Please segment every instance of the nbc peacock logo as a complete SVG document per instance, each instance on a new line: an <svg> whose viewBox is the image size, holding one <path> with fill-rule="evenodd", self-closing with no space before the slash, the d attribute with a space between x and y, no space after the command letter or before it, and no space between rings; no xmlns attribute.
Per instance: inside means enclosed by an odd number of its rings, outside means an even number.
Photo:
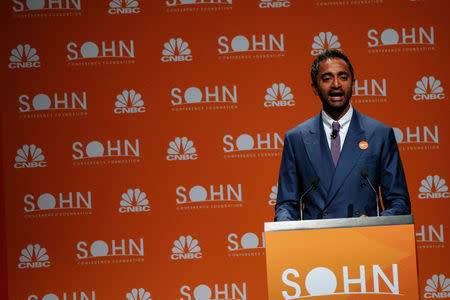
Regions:
<svg viewBox="0 0 450 300"><path fill-rule="evenodd" d="M116 114L129 114L144 113L146 110L143 99L141 94L136 92L133 88L130 90L123 90L121 94L117 95L116 98L114 112Z"/></svg>
<svg viewBox="0 0 450 300"><path fill-rule="evenodd" d="M175 62L192 61L193 57L191 53L191 49L189 48L189 44L181 38L171 38L168 42L164 43L164 48L162 51L162 55L161 62Z"/></svg>
<svg viewBox="0 0 450 300"><path fill-rule="evenodd" d="M109 6L108 13L112 15L131 14L137 14L141 12L139 5L139 2L136 0L113 0L109 2Z"/></svg>
<svg viewBox="0 0 450 300"><path fill-rule="evenodd" d="M445 99L445 95L444 90L441 84L440 80L438 80L433 76L423 76L420 80L416 82L416 88L414 89L414 93L413 99L417 101L428 100L441 100Z"/></svg>
<svg viewBox="0 0 450 300"><path fill-rule="evenodd" d="M328 49L332 49L342 51L341 47L341 43L338 40L338 36L333 34L334 33L327 31L329 32L320 32L318 35L314 36L314 43L313 41L311 55L315 56L320 54L326 50Z"/></svg>
<svg viewBox="0 0 450 300"><path fill-rule="evenodd" d="M194 146L194 142L190 140L186 137L177 137L169 143L169 147L167 151L168 155L166 157L167 161L186 160L194 160L198 159L197 149Z"/></svg>
<svg viewBox="0 0 450 300"><path fill-rule="evenodd" d="M47 162L45 160L42 149L33 144L29 145L26 144L17 150L15 160L14 168L18 169L23 168L42 168L47 166Z"/></svg>
<svg viewBox="0 0 450 300"><path fill-rule="evenodd" d="M40 68L41 66L40 58L38 54L36 49L31 47L28 43L24 45L20 44L17 47L11 50L11 55L9 58L10 63L8 65L9 69L23 69Z"/></svg>
<svg viewBox="0 0 450 300"><path fill-rule="evenodd" d="M198 259L202 258L201 248L197 239L194 239L192 236L189 235L185 236L181 236L173 242L174 246L172 249L171 260L189 260Z"/></svg>
<svg viewBox="0 0 450 300"><path fill-rule="evenodd" d="M149 200L147 198L147 194L138 188L135 189L128 189L126 193L123 193L121 198L119 212L122 213L150 212Z"/></svg>
<svg viewBox="0 0 450 300"><path fill-rule="evenodd" d="M29 244L27 247L21 250L21 255L19 258L18 269L27 269L46 268L50 267L51 263L49 259L46 248L42 248L40 244Z"/></svg>
<svg viewBox="0 0 450 300"><path fill-rule="evenodd" d="M259 7L262 8L286 8L291 6L291 2L288 0L260 0Z"/></svg>
<svg viewBox="0 0 450 300"><path fill-rule="evenodd" d="M434 298L432 299L439 298L450 298L450 279L445 277L444 273L439 275L435 274L429 279L426 282L424 297L425 298Z"/></svg>
<svg viewBox="0 0 450 300"><path fill-rule="evenodd" d="M418 197L421 199L431 199L450 198L450 193L446 184L446 180L442 178L438 175L429 175L421 181L421 185L419 189L419 193Z"/></svg>
<svg viewBox="0 0 450 300"><path fill-rule="evenodd" d="M272 206L276 204L278 192L278 182L277 185L272 186L270 192L268 204Z"/></svg>
<svg viewBox="0 0 450 300"><path fill-rule="evenodd" d="M291 88L287 86L283 83L274 83L271 87L266 90L265 100L264 105L266 107L291 107L295 105L294 95L291 92Z"/></svg>
<svg viewBox="0 0 450 300"><path fill-rule="evenodd" d="M126 299L129 300L152 300L150 292L145 290L144 288L133 288L131 291L126 294Z"/></svg>

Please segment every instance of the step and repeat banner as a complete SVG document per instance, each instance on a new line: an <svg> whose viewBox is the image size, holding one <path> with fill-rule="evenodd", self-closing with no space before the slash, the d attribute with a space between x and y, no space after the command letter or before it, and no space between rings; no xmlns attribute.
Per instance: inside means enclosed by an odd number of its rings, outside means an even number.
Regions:
<svg viewBox="0 0 450 300"><path fill-rule="evenodd" d="M3 0L2 18L6 24L2 58L6 81L1 112L2 177L4 191L1 204L5 213L7 270L9 299L40 300L94 300L109 299L150 300L267 299L263 223L273 219L284 132L319 113L321 104L311 91L309 70L313 59L325 49L337 49L347 54L354 65L356 78L352 103L357 110L393 127L405 167L415 220L421 298L450 298L449 221L449 124L449 77L447 57L450 49L448 12L450 4L447 0L151 0ZM406 271L357 261L335 276L337 288L329 299L345 299L345 294L358 293L363 297L398 299L408 291L397 284ZM281 300L321 296L305 289L305 278L289 276ZM376 285L368 279L372 270L378 274Z"/></svg>

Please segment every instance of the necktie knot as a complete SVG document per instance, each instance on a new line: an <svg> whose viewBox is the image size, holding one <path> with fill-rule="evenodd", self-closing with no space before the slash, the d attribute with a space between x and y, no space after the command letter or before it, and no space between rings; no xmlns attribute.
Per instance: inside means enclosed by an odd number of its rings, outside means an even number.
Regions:
<svg viewBox="0 0 450 300"><path fill-rule="evenodd" d="M332 123L332 130L335 131L339 132L340 128L340 126L339 122L335 121Z"/></svg>

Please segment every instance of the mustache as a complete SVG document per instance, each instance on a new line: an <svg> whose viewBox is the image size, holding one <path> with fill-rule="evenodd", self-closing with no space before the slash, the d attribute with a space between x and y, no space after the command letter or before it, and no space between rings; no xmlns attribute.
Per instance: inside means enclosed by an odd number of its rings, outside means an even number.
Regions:
<svg viewBox="0 0 450 300"><path fill-rule="evenodd" d="M334 90L330 90L328 93L328 95L336 93L340 93L344 94L344 91L341 89L336 89Z"/></svg>

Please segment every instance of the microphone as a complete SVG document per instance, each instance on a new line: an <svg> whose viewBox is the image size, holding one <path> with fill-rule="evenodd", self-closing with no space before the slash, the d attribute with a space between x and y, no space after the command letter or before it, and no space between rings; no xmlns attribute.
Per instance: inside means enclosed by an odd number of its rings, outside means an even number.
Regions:
<svg viewBox="0 0 450 300"><path fill-rule="evenodd" d="M379 207L379 199L378 194L376 190L373 186L369 178L369 175L367 170L363 170L361 171L361 175L369 184L369 185L375 194L376 198L377 214L377 216L380 216Z"/></svg>
<svg viewBox="0 0 450 300"><path fill-rule="evenodd" d="M300 203L299 212L300 210L300 220L303 220L303 201L302 201L304 196L312 190L315 190L317 187L320 180L321 179L317 176L315 176L312 181L310 186L301 196L299 201Z"/></svg>
<svg viewBox="0 0 450 300"><path fill-rule="evenodd" d="M331 134L331 138L334 139L337 137L338 131L335 129L334 128Z"/></svg>

